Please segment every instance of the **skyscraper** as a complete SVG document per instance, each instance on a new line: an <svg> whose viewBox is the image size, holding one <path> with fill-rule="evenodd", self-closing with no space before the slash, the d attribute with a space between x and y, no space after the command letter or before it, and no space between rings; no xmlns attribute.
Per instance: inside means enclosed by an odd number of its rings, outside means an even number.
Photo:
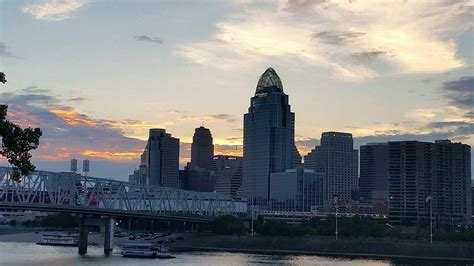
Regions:
<svg viewBox="0 0 474 266"><path fill-rule="evenodd" d="M471 150L469 145L458 143L453 143L449 140L436 140L433 145L434 173L435 179L434 183L433 204L439 208L436 217L436 223L440 225L454 226L461 224L471 224L472 215L471 196L472 198L471 187Z"/></svg>
<svg viewBox="0 0 474 266"><path fill-rule="evenodd" d="M317 171L316 156L316 151L319 147L320 146L316 146L315 148L311 150L308 154L304 156L304 167L308 169L311 169ZM319 168L319 172L321 172L324 170L320 169Z"/></svg>
<svg viewBox="0 0 474 266"><path fill-rule="evenodd" d="M142 163L146 168L147 177L146 180L146 184L167 187L179 188L179 139L171 136L171 134L166 133L166 129L150 129L149 134L149 138L146 146L141 158Z"/></svg>
<svg viewBox="0 0 474 266"><path fill-rule="evenodd" d="M430 214L430 208L432 208L433 221L435 225L455 226L461 224L470 224L472 212L471 193L470 146L459 143L452 143L448 140L442 140L434 143L413 141L405 141L389 142L389 194L390 198L389 213L389 220L391 224L408 225L419 225L420 221L429 224Z"/></svg>
<svg viewBox="0 0 474 266"><path fill-rule="evenodd" d="M215 190L216 192L235 197L237 196L237 192L241 186L242 180L242 157L223 155L217 155L213 157L211 165L211 174L215 182Z"/></svg>
<svg viewBox="0 0 474 266"><path fill-rule="evenodd" d="M348 133L334 132L323 132L321 139L321 145L314 148L305 158L305 167L313 170L317 172L324 172L327 178L326 182L327 186L326 200L332 200L337 197L340 200L351 200L352 193L358 188L358 151L353 148L353 141L352 134Z"/></svg>
<svg viewBox="0 0 474 266"><path fill-rule="evenodd" d="M388 200L388 143L369 143L365 145L360 146L360 167L359 190L359 194L361 201L366 203L385 202Z"/></svg>
<svg viewBox="0 0 474 266"><path fill-rule="evenodd" d="M244 115L243 171L242 190L244 196L248 197L249 201L262 207L268 206L269 201L270 173L279 172L294 168L295 162L295 154L294 131L295 115L291 110L289 103L288 95L284 93L281 81L274 69L268 68L261 76L258 82L255 94L251 99L250 106L247 114Z"/></svg>
<svg viewBox="0 0 474 266"><path fill-rule="evenodd" d="M191 148L191 168L196 169L203 169L209 171L211 168L211 163L214 153L214 148L212 135L209 129L206 128L202 126L195 129L195 131Z"/></svg>

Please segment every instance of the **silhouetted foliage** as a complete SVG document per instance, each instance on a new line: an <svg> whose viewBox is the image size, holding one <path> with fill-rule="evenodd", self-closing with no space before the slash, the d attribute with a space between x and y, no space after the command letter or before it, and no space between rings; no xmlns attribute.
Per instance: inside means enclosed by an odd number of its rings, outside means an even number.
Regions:
<svg viewBox="0 0 474 266"><path fill-rule="evenodd" d="M284 222L274 221L268 221L258 220L255 225L256 232L262 235L273 236L271 235L290 236L333 236L335 233L335 217L331 216L324 219L316 219L305 221L300 224L289 224ZM347 218L339 217L339 225L338 229L340 237L393 237L399 233L392 228L388 227L385 219L376 219L356 216L351 218Z"/></svg>
<svg viewBox="0 0 474 266"><path fill-rule="evenodd" d="M231 235L240 235L244 230L244 224L238 218L231 215L225 215L219 217L213 222L212 227L212 232L216 234Z"/></svg>
<svg viewBox="0 0 474 266"><path fill-rule="evenodd" d="M13 173L12 178L17 181L21 180L21 176L24 176L35 170L35 166L30 161L31 156L30 151L37 148L39 144L39 139L42 134L41 130L38 128L27 128L23 129L19 126L6 119L8 106L0 103L0 136L2 139L2 144L0 150L0 155L1 155L7 158L9 163L14 166L15 171ZM0 71L0 82L5 83L6 81L5 74Z"/></svg>
<svg viewBox="0 0 474 266"><path fill-rule="evenodd" d="M8 224L11 226L15 227L16 225L17 227L17 220L10 220Z"/></svg>

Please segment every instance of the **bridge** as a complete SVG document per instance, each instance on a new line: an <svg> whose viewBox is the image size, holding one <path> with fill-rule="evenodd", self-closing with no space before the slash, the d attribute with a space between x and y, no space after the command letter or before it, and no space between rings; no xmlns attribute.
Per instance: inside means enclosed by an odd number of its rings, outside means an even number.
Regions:
<svg viewBox="0 0 474 266"><path fill-rule="evenodd" d="M0 171L0 209L22 209L53 212L79 213L81 218L79 228L80 235L79 252L83 254L87 251L87 231L85 219L86 215L99 215L106 218L105 225L106 236L113 235L113 217L138 217L174 221L184 221L194 223L210 223L219 215L244 215L248 212L246 202L236 201L225 195L215 193L186 191L178 189L152 186L99 178L83 176L78 174L67 173L68 177L59 173L43 171L37 171L25 177L19 182L12 180L11 175L11 168L2 167ZM104 249L106 253L110 252L110 240L105 237Z"/></svg>

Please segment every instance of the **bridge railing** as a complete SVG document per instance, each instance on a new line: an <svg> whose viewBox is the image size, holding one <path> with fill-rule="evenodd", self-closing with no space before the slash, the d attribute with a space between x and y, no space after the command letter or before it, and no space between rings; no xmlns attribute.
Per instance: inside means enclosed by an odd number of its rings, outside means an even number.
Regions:
<svg viewBox="0 0 474 266"><path fill-rule="evenodd" d="M58 207L68 207L94 209L104 209L109 210L150 213L175 213L206 217L230 214L234 215L246 212L246 207L241 203L236 202L230 197L221 194L196 192L170 188L151 186L113 180L77 175L66 177L50 172L39 171L24 177L20 183L11 179L11 171L7 168L0 175L0 203L12 203L24 205L46 205Z"/></svg>

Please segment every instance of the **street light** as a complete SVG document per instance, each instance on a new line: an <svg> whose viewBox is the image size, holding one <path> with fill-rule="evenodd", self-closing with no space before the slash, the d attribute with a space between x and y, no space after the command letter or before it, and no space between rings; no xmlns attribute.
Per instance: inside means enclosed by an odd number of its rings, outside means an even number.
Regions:
<svg viewBox="0 0 474 266"><path fill-rule="evenodd" d="M432 210L432 198L433 197L429 196L425 199L427 200L425 201L430 203L430 243L433 243L433 227Z"/></svg>
<svg viewBox="0 0 474 266"><path fill-rule="evenodd" d="M338 199L336 196L334 200L335 204L335 227L336 225L335 230L335 239L338 240Z"/></svg>

